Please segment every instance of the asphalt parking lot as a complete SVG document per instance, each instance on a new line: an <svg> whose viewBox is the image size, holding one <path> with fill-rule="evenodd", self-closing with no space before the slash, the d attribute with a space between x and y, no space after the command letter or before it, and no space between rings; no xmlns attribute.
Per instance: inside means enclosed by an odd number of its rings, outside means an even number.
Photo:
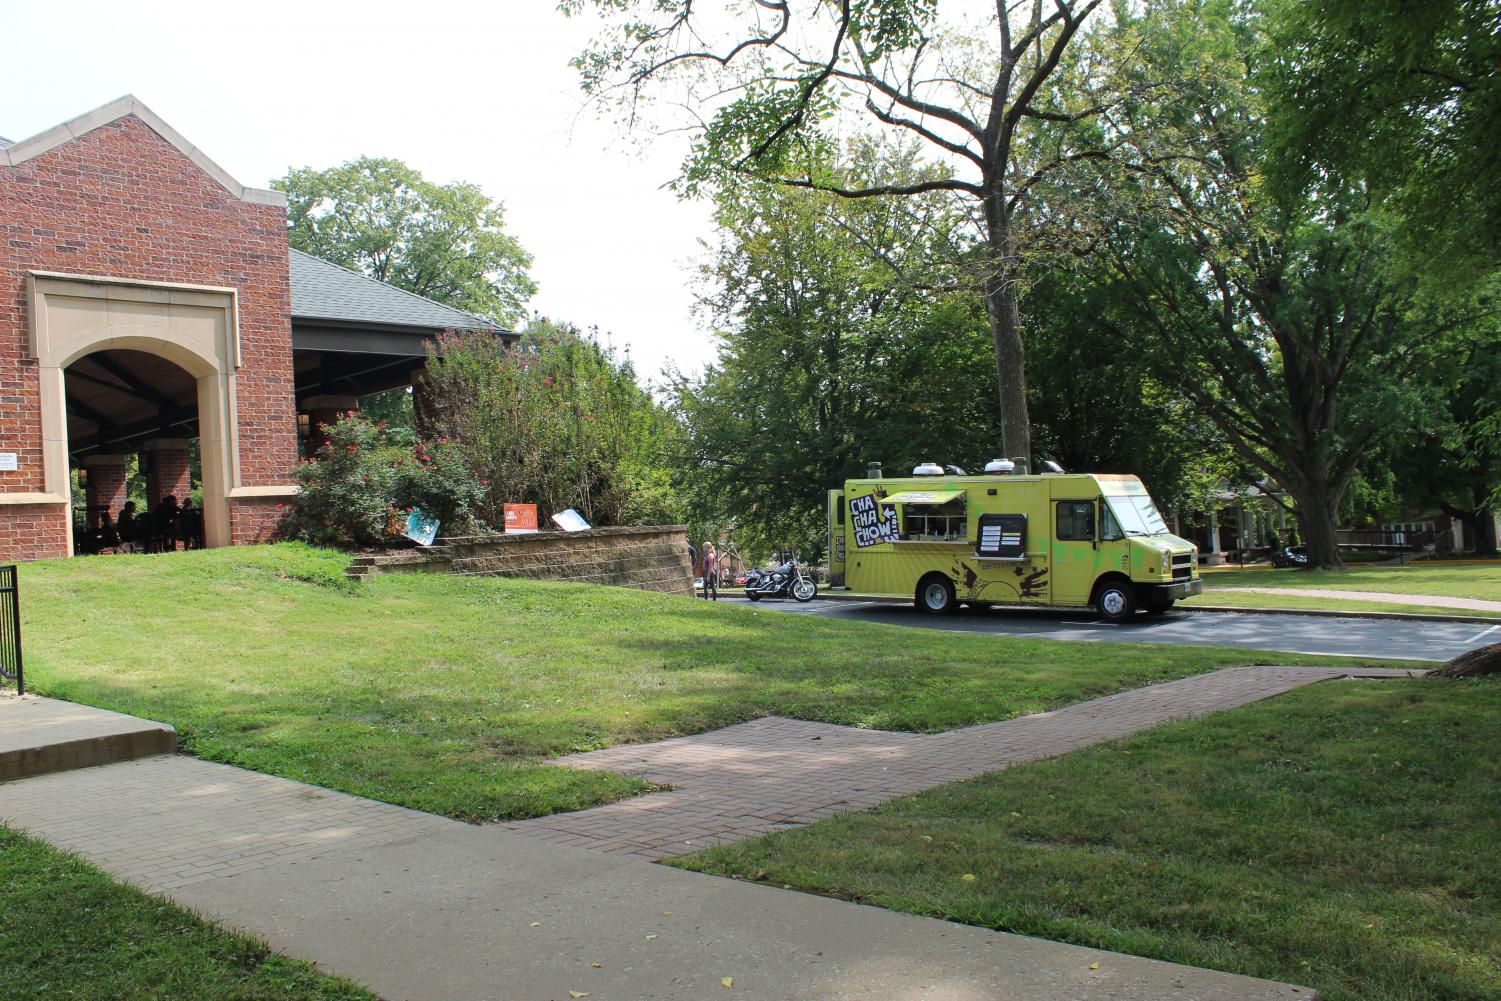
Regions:
<svg viewBox="0 0 1501 1001"><path fill-rule="evenodd" d="M801 605L791 600L763 600L752 604L737 592L719 599L769 612L847 619L918 628L1084 642L1118 642L1184 644L1269 650L1282 652L1405 660L1444 661L1471 649L1501 641L1501 623L1491 626L1469 622L1432 622L1408 620L1322 617L1308 615L1172 611L1160 617L1138 616L1135 622L1118 626L1100 622L1090 612L999 608L981 612L965 609L953 616L930 616L907 604L820 600Z"/></svg>

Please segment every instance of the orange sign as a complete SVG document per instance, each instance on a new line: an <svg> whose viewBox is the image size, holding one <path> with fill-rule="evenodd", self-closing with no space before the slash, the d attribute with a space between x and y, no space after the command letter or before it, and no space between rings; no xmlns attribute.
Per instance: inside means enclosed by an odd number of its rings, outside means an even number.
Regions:
<svg viewBox="0 0 1501 1001"><path fill-rule="evenodd" d="M537 506L533 504L504 504L504 529L507 534L515 534L536 533L538 529L538 521Z"/></svg>

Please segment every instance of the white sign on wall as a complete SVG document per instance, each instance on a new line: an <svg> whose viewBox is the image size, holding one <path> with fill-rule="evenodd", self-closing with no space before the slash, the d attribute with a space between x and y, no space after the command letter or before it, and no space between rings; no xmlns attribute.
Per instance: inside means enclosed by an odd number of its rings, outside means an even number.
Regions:
<svg viewBox="0 0 1501 1001"><path fill-rule="evenodd" d="M0 452L0 471L16 471L18 468L18 460L17 453L9 452Z"/></svg>

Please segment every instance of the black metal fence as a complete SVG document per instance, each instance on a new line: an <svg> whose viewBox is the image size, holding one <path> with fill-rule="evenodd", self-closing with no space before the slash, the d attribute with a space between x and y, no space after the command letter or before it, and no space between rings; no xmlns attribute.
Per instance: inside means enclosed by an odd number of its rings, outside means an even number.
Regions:
<svg viewBox="0 0 1501 1001"><path fill-rule="evenodd" d="M1395 531L1368 529L1342 529L1337 532L1338 545L1345 547L1419 551L1428 548L1438 548L1441 534L1433 530Z"/></svg>
<svg viewBox="0 0 1501 1001"><path fill-rule="evenodd" d="M18 568L14 565L0 566L0 684L14 681L18 694L25 695L18 586Z"/></svg>

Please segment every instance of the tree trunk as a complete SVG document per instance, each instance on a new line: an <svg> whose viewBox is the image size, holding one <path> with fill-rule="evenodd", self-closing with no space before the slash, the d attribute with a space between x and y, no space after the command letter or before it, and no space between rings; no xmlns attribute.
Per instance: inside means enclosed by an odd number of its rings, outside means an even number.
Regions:
<svg viewBox="0 0 1501 1001"><path fill-rule="evenodd" d="M1328 485L1320 479L1310 484L1303 484L1291 491L1296 507L1296 513L1303 545L1307 548L1309 569L1343 569L1343 562L1338 549L1337 530L1337 515L1340 499Z"/></svg>
<svg viewBox="0 0 1501 1001"><path fill-rule="evenodd" d="M1472 486L1472 498L1474 506L1474 533L1475 551L1477 555L1492 556L1497 555L1498 543L1494 513L1488 505L1489 493L1485 485L1477 483Z"/></svg>
<svg viewBox="0 0 1501 1001"><path fill-rule="evenodd" d="M995 349L1002 438L1002 458L1026 457L1029 471L1035 468L1030 446L1030 425L1026 395L1024 351L1017 295L1016 261L1012 251L1009 221L1002 212L988 212L989 268L985 283L985 297ZM998 193L992 200L1004 204L1004 200Z"/></svg>

